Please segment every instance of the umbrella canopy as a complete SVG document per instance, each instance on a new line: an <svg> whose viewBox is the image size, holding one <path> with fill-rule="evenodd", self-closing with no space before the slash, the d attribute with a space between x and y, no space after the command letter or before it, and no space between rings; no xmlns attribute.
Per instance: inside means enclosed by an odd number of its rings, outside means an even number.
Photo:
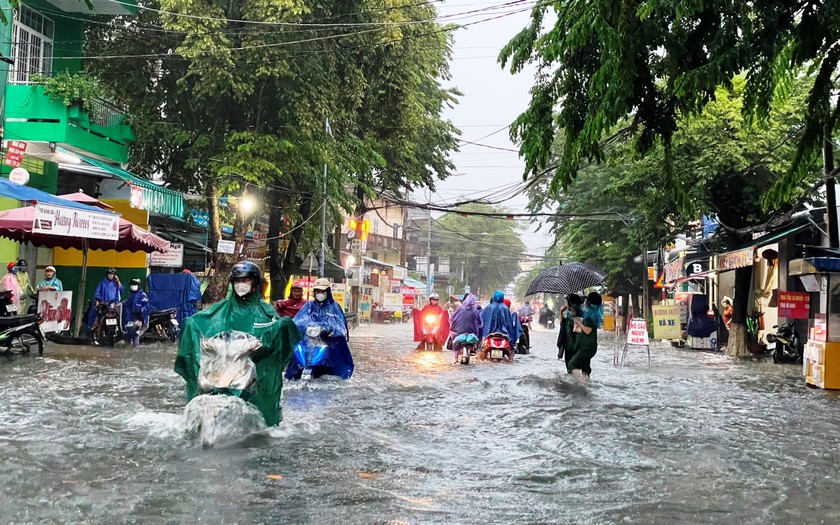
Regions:
<svg viewBox="0 0 840 525"><path fill-rule="evenodd" d="M529 286L526 295L532 295L538 293L549 293L566 294L579 292L589 287L600 285L607 276L602 270L585 263L573 262L548 268L542 272L538 276Z"/></svg>
<svg viewBox="0 0 840 525"><path fill-rule="evenodd" d="M57 196L60 198L87 205L109 210L113 210L113 207L93 197L88 195L80 191L74 193L61 195Z"/></svg>
<svg viewBox="0 0 840 525"><path fill-rule="evenodd" d="M87 239L79 237L62 236L34 233L32 229L35 216L35 208L30 206L0 212L0 237L4 237L17 242L29 242L36 246L41 246L51 248L64 248L110 250L123 251L164 252L168 250L170 242L122 218L119 222L119 237L117 241L101 239Z"/></svg>

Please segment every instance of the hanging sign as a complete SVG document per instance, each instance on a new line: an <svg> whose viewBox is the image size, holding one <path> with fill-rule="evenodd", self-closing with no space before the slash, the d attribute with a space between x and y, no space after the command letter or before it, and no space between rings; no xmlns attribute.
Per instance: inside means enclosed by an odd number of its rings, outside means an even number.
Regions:
<svg viewBox="0 0 840 525"><path fill-rule="evenodd" d="M149 256L149 266L167 267L178 268L183 267L184 251L184 245L181 243L170 243L169 249L166 253L152 252Z"/></svg>
<svg viewBox="0 0 840 525"><path fill-rule="evenodd" d="M120 216L116 214L103 214L58 206L43 204L36 204L32 229L33 233L57 236L112 240L117 241L119 237L119 222Z"/></svg>
<svg viewBox="0 0 840 525"><path fill-rule="evenodd" d="M383 293L382 304L382 309L390 311L401 311L403 306L401 294L397 293Z"/></svg>
<svg viewBox="0 0 840 525"><path fill-rule="evenodd" d="M29 182L30 178L30 173L25 168L17 167L10 171L9 176L10 181L21 185L25 185Z"/></svg>
<svg viewBox="0 0 840 525"><path fill-rule="evenodd" d="M407 268L397 266L393 268L392 273L392 278L399 280L403 280L408 277L408 272Z"/></svg>
<svg viewBox="0 0 840 525"><path fill-rule="evenodd" d="M679 257L671 262L665 265L664 270L664 282L669 283L674 281L681 276L683 265L684 259L683 257Z"/></svg>
<svg viewBox="0 0 840 525"><path fill-rule="evenodd" d="M144 209L143 189L140 185L130 184L130 206L133 208Z"/></svg>
<svg viewBox="0 0 840 525"><path fill-rule="evenodd" d="M753 265L755 247L751 247L745 249L729 252L719 255L718 260L718 268L723 271L746 267Z"/></svg>
<svg viewBox="0 0 840 525"><path fill-rule="evenodd" d="M648 333L646 320L642 319L631 319L629 323L628 333L626 345L634 345L645 346L649 345Z"/></svg>
<svg viewBox="0 0 840 525"><path fill-rule="evenodd" d="M413 306L415 298L415 287L406 287L402 286L404 287L400 287L400 292L402 296L403 300L403 306Z"/></svg>
<svg viewBox="0 0 840 525"><path fill-rule="evenodd" d="M800 292L778 291L778 316L790 319L808 319L810 316L810 294L806 292Z"/></svg>
<svg viewBox="0 0 840 525"><path fill-rule="evenodd" d="M23 141L8 141L7 146L7 150L4 162L7 165L11 167L16 168L20 166L23 160L27 146L27 143Z"/></svg>
<svg viewBox="0 0 840 525"><path fill-rule="evenodd" d="M652 307L653 319L654 339L664 339L673 340L681 338L680 305L660 305Z"/></svg>
<svg viewBox="0 0 840 525"><path fill-rule="evenodd" d="M41 291L38 295L38 313L44 321L41 325L41 329L43 333L61 332L70 330L72 314L72 291L66 291L61 292L53 291Z"/></svg>
<svg viewBox="0 0 840 525"><path fill-rule="evenodd" d="M233 254L235 250L235 241L229 240L219 240L217 247L217 252L225 254Z"/></svg>

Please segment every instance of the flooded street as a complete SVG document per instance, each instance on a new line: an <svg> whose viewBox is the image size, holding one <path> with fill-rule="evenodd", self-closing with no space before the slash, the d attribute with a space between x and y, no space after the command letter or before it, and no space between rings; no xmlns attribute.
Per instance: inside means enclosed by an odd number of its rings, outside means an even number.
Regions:
<svg viewBox="0 0 840 525"><path fill-rule="evenodd" d="M676 524L681 523L840 523L840 511L834 499L840 488L836 459L840 421L837 394L806 389L797 368L764 362L735 362L721 355L655 346L651 368L640 352L631 352L625 367L613 367L612 338L603 332L591 382L585 386L571 379L556 359L555 332L535 331L532 352L512 365L480 363L463 367L450 365L451 354L417 353L413 348L410 325L376 325L355 330L351 339L357 370L350 382L322 381L307 389L288 382L284 390L284 421L279 428L234 446L203 450L182 437L183 382L172 370L175 347L97 349L49 345L44 356L0 361L0 523L592 523Z"/></svg>

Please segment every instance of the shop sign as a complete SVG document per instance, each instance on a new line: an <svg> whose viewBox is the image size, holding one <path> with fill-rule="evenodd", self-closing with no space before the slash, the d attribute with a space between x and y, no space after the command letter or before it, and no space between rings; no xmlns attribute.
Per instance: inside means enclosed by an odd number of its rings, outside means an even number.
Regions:
<svg viewBox="0 0 840 525"><path fill-rule="evenodd" d="M404 287L400 287L400 292L403 298L403 306L413 306L415 298L415 287L408 287L402 286Z"/></svg>
<svg viewBox="0 0 840 525"><path fill-rule="evenodd" d="M33 233L57 236L112 240L116 241L119 237L119 222L120 216L116 214L103 214L58 206L42 204L36 204L32 229Z"/></svg>
<svg viewBox="0 0 840 525"><path fill-rule="evenodd" d="M26 185L30 179L30 173L24 168L18 167L11 170L9 174L9 181L22 185Z"/></svg>
<svg viewBox="0 0 840 525"><path fill-rule="evenodd" d="M130 184L130 206L133 208L144 209L143 187L134 184Z"/></svg>
<svg viewBox="0 0 840 525"><path fill-rule="evenodd" d="M704 260L697 260L686 264L685 268L686 270L686 276L692 276L696 275L701 274L708 271L708 262Z"/></svg>
<svg viewBox="0 0 840 525"><path fill-rule="evenodd" d="M402 281L408 277L408 272L407 268L399 267L393 267L392 278Z"/></svg>
<svg viewBox="0 0 840 525"><path fill-rule="evenodd" d="M680 316L681 310L679 305L660 305L652 307L654 339L663 339L672 340L681 338L681 321Z"/></svg>
<svg viewBox="0 0 840 525"><path fill-rule="evenodd" d="M332 296L336 303L340 305L342 309L346 311L347 307L346 302L346 289L344 283L334 283L331 288L332 288Z"/></svg>
<svg viewBox="0 0 840 525"><path fill-rule="evenodd" d="M179 268L183 266L184 252L184 245L181 243L170 243L169 249L166 253L152 252L149 256L149 266L168 267Z"/></svg>
<svg viewBox="0 0 840 525"><path fill-rule="evenodd" d="M403 306L401 294L397 293L384 293L382 301L382 309L389 311L402 311Z"/></svg>
<svg viewBox="0 0 840 525"><path fill-rule="evenodd" d="M233 254L235 250L235 241L229 240L219 240L217 247L217 252L223 254Z"/></svg>
<svg viewBox="0 0 840 525"><path fill-rule="evenodd" d="M653 266L649 266L647 267L648 275L648 280L655 281L656 279L655 267Z"/></svg>
<svg viewBox="0 0 840 525"><path fill-rule="evenodd" d="M60 292L54 291L41 291L38 295L38 312L44 322L40 326L43 333L61 332L70 330L72 314L72 291L66 291Z"/></svg>
<svg viewBox="0 0 840 525"><path fill-rule="evenodd" d="M725 253L718 256L718 269L725 271L751 266L753 265L754 254L755 248L753 247Z"/></svg>
<svg viewBox="0 0 840 525"><path fill-rule="evenodd" d="M778 294L778 316L790 319L808 319L810 311L810 294L805 292L798 292L780 291Z"/></svg>
<svg viewBox="0 0 840 525"><path fill-rule="evenodd" d="M665 277L665 283L670 283L674 281L681 276L682 271L683 267L684 257L680 257L675 260L665 265L664 271Z"/></svg>
<svg viewBox="0 0 840 525"><path fill-rule="evenodd" d="M7 146L7 150L4 162L6 165L15 168L20 166L23 160L27 146L27 143L23 141L8 141Z"/></svg>
<svg viewBox="0 0 840 525"><path fill-rule="evenodd" d="M648 332L646 322L644 319L631 319L629 323L627 340L625 344L630 345L645 346L649 345Z"/></svg>

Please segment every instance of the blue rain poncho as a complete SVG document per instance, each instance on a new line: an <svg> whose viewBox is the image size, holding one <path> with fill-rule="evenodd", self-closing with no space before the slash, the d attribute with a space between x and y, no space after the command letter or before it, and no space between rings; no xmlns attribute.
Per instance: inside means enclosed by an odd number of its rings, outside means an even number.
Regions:
<svg viewBox="0 0 840 525"><path fill-rule="evenodd" d="M130 293L122 308L122 316L123 326L138 320L142 321L143 326L148 326L150 310L148 297L142 289L135 292Z"/></svg>
<svg viewBox="0 0 840 525"><path fill-rule="evenodd" d="M325 361L332 367L333 374L345 379L351 377L354 368L353 359L347 341L348 332L346 319L343 310L333 299L331 289L327 289L327 298L322 304L313 299L307 302L292 320L302 334L306 334L308 326L316 324L324 331L332 333L327 341L329 348L329 353ZM291 378L296 376L301 370L300 364L293 358L286 371L286 377Z"/></svg>
<svg viewBox="0 0 840 525"><path fill-rule="evenodd" d="M490 304L480 312L483 324L482 338L486 338L490 333L504 333L512 345L517 341L513 338L517 333L510 310L504 303L504 294L500 291L496 291Z"/></svg>
<svg viewBox="0 0 840 525"><path fill-rule="evenodd" d="M121 302L121 293L124 287L115 280L108 280L106 276L99 284L94 294L88 314L87 324L89 328L92 328L96 321L96 301L107 303L117 303Z"/></svg>

